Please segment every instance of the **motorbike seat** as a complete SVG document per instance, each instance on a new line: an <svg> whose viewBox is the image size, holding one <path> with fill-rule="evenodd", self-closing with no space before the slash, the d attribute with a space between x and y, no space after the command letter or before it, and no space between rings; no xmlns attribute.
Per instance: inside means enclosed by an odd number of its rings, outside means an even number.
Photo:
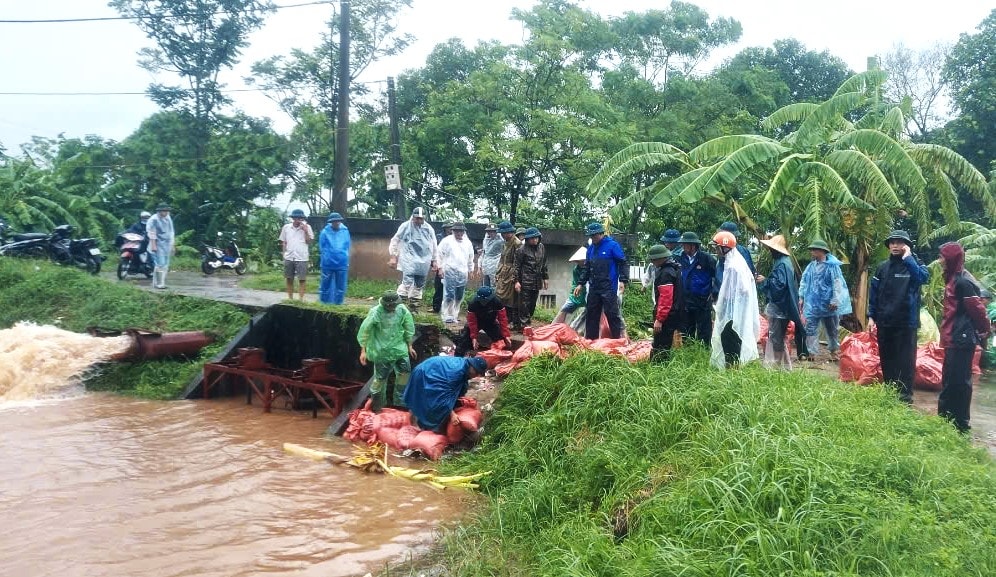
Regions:
<svg viewBox="0 0 996 577"><path fill-rule="evenodd" d="M27 240L31 240L44 239L49 237L49 234L45 233L20 233L12 236L14 242L19 242Z"/></svg>

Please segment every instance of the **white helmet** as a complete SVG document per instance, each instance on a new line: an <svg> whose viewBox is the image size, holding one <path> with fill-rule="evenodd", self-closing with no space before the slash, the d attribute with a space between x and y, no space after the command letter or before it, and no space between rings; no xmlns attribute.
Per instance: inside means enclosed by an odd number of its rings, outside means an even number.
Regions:
<svg viewBox="0 0 996 577"><path fill-rule="evenodd" d="M152 216L150 212L146 211L142 211L140 214L140 218L141 220L145 220L151 217Z"/></svg>
<svg viewBox="0 0 996 577"><path fill-rule="evenodd" d="M414 209L412 214L412 218L421 218L425 219L426 218L426 214L425 209L421 207L418 207Z"/></svg>

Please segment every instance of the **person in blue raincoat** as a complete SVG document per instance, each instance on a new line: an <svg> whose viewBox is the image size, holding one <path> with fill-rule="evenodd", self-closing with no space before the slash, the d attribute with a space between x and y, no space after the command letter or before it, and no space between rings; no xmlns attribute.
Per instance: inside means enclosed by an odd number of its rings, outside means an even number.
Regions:
<svg viewBox="0 0 996 577"><path fill-rule="evenodd" d="M834 361L839 360L838 352L839 348L838 335L840 318L852 312L851 300L841 268L841 262L831 254L829 246L823 240L815 240L808 246L812 259L802 274L799 291L799 301L805 321L807 348L809 353L814 355L819 353L818 331L821 323L827 335L830 358Z"/></svg>
<svg viewBox="0 0 996 577"><path fill-rule="evenodd" d="M414 368L404 392L404 402L420 429L443 433L458 399L466 393L469 379L477 377L486 371L487 365L484 359L477 357L471 358L447 356L435 356L427 359Z"/></svg>
<svg viewBox="0 0 996 577"><path fill-rule="evenodd" d="M351 241L350 232L343 222L343 218L340 213L334 212L329 215L326 225L321 232L319 238L319 244L321 275L319 290L319 298L322 303L333 304L342 304L347 291L349 260Z"/></svg>

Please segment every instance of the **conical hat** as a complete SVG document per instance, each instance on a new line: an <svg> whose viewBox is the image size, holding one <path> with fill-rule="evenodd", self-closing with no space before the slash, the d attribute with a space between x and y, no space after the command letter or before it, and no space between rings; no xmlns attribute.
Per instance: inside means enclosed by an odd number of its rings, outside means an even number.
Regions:
<svg viewBox="0 0 996 577"><path fill-rule="evenodd" d="M790 255L790 252L786 246L784 235L777 235L769 239L759 241L770 248L785 255Z"/></svg>
<svg viewBox="0 0 996 577"><path fill-rule="evenodd" d="M582 261L586 261L587 251L587 247L580 247L568 260L568 262Z"/></svg>

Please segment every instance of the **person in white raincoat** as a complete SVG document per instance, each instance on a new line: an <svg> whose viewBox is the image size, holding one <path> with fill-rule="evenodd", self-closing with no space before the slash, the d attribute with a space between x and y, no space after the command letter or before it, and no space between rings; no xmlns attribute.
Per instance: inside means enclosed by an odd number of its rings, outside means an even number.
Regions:
<svg viewBox="0 0 996 577"><path fill-rule="evenodd" d="M719 257L724 259L724 273L715 306L715 329L712 334L711 345L712 349L711 364L722 370L729 365L744 364L759 358L757 343L760 327L755 279L742 255L736 249L736 237L728 231L720 231L714 236L713 241L719 249Z"/></svg>
<svg viewBox="0 0 996 577"><path fill-rule="evenodd" d="M434 230L425 220L425 208L417 207L413 212L410 220L401 224L390 242L389 249L390 258L388 262L389 266L395 266L403 275L396 292L412 313L417 313L420 305L427 276L436 261L437 244Z"/></svg>
<svg viewBox="0 0 996 577"><path fill-rule="evenodd" d="M482 281L482 286L489 286L493 287L495 283L495 277L504 245L504 239L497 232L496 226L489 223L485 229L485 237L482 244L482 253L479 260L479 264L483 278Z"/></svg>
<svg viewBox="0 0 996 577"><path fill-rule="evenodd" d="M455 223L452 227L452 234L443 239L438 248L438 265L442 275L444 296L441 309L441 316L445 323L457 323L461 305L470 274L473 269L474 255L474 249L472 244L466 237L466 226L462 223Z"/></svg>

